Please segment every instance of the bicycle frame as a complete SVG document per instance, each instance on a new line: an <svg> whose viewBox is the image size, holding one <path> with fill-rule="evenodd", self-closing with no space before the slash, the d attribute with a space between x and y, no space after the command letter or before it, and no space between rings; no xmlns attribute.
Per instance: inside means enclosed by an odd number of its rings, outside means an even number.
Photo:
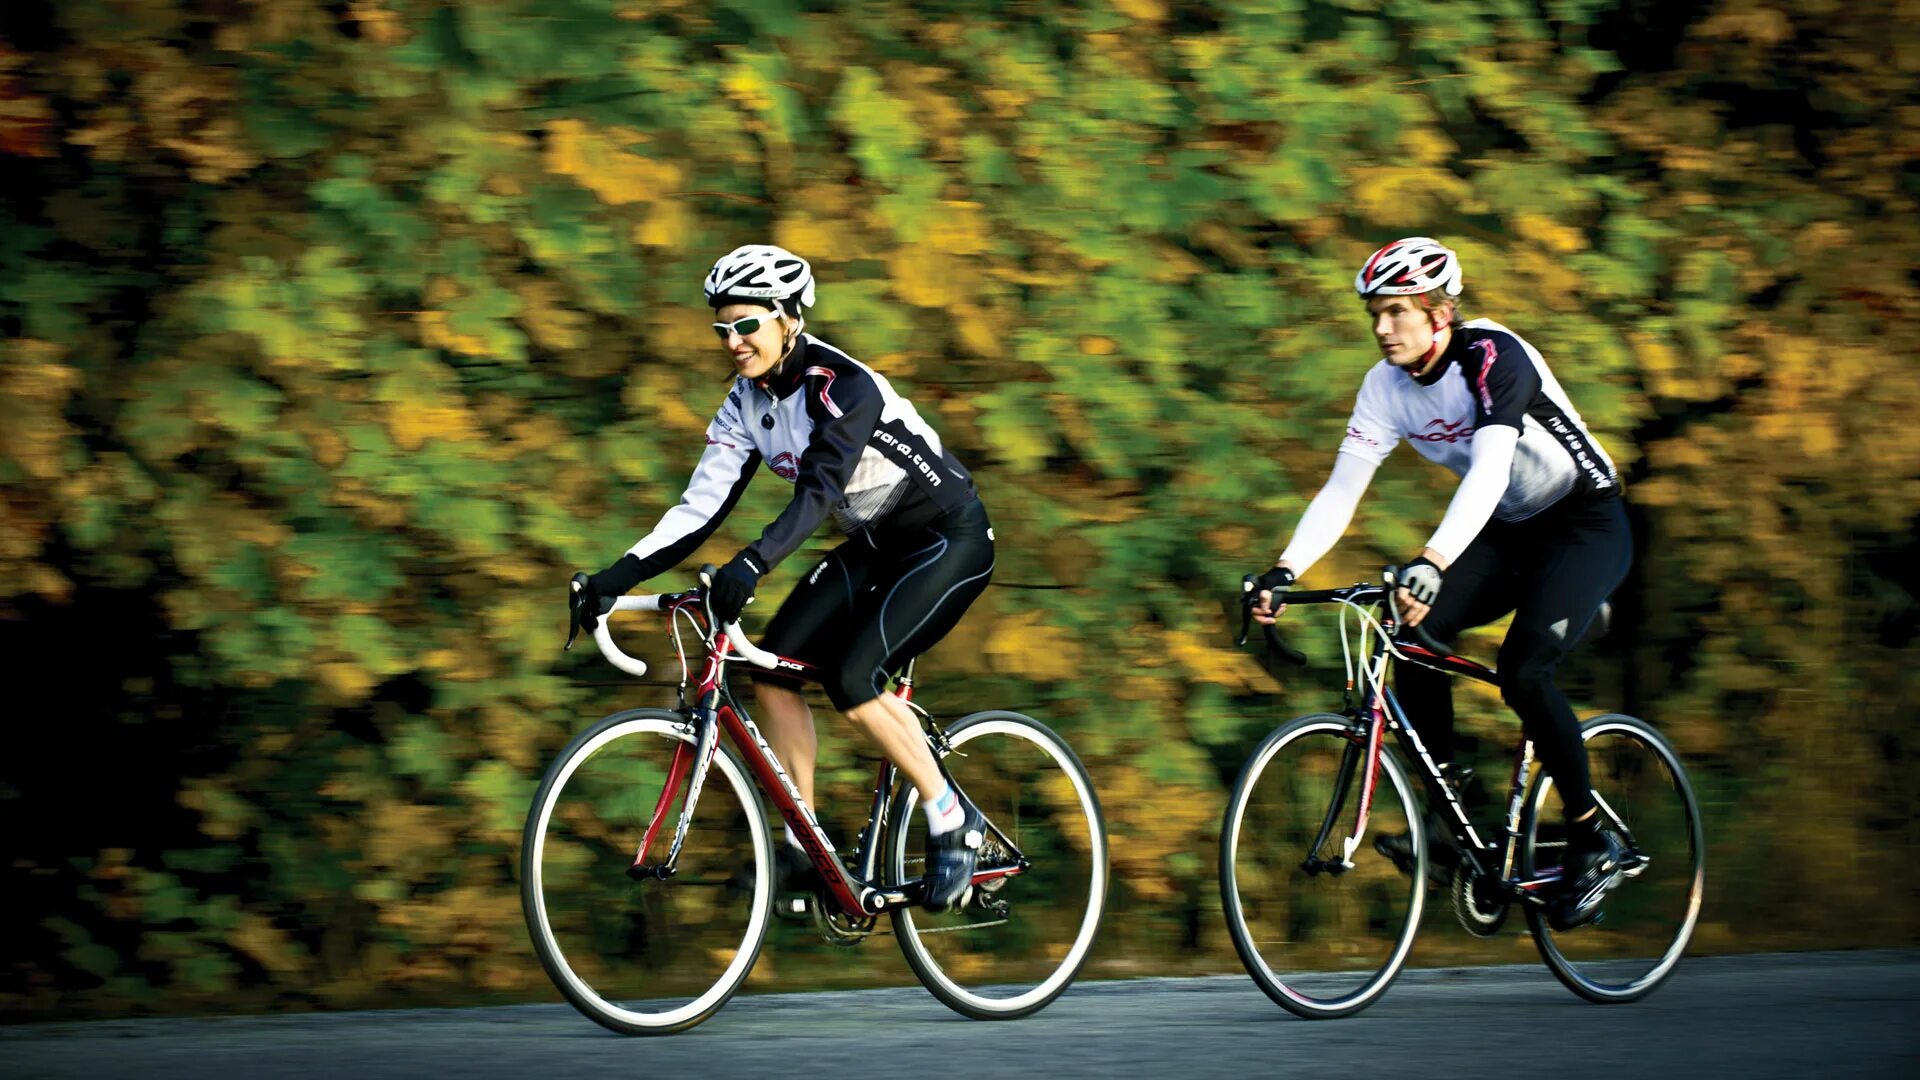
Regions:
<svg viewBox="0 0 1920 1080"><path fill-rule="evenodd" d="M868 819L858 838L858 871L849 870L761 732L726 684L727 661L738 654L727 634L705 630L703 597L697 591L660 597L660 609L672 619L684 612L700 627L708 648L699 685L690 704L687 699L688 673L683 652L680 708L695 742L677 744L666 782L628 874L636 879L672 877L721 733L730 740L820 873L827 895L847 918L869 919L894 908L918 904L925 893L921 880L879 885L880 842L887 823L887 804L893 793L897 768L884 757L878 769ZM1019 875L1029 868L1030 862L1002 831L989 824L990 831L1012 858L1007 864L976 869L973 884ZM646 861L673 803L684 785L680 814L668 852L661 862L649 865ZM789 674L816 683L820 677L817 667L795 659L775 657L777 668ZM943 758L952 751L942 731L927 717L936 766L947 776ZM896 681L895 695L925 718L925 712L912 704L912 660Z"/></svg>
<svg viewBox="0 0 1920 1080"><path fill-rule="evenodd" d="M1396 696L1384 681L1388 654L1451 675L1499 686L1498 671L1447 651L1420 631L1425 643L1393 637L1397 624L1391 617L1378 623L1384 632L1374 639L1359 670L1357 703L1350 698L1346 714L1353 724L1348 734L1350 744L1338 768L1328 812L1301 866L1310 874L1344 872L1353 866L1352 857L1365 835L1379 776L1379 759L1385 732L1390 730L1401 747L1420 764L1419 772L1431 804L1448 808L1447 824L1472 872L1496 882L1506 899L1542 905L1563 873L1557 866L1521 877L1516 872L1523 807L1535 780L1534 742L1523 736L1516 750L1498 868L1488 865L1495 850L1484 843L1469 819L1460 798L1443 775ZM1390 586L1362 584L1345 589L1287 593L1284 603L1343 603L1358 607L1385 604ZM1352 832L1341 839L1341 859L1325 859L1319 855L1337 825L1362 761L1364 765ZM1600 808L1631 848L1636 845L1624 821L1595 793Z"/></svg>

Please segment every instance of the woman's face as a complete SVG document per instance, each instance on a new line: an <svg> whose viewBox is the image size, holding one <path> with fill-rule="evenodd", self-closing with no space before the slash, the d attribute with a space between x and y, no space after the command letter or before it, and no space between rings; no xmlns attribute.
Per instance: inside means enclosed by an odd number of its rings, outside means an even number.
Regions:
<svg viewBox="0 0 1920 1080"><path fill-rule="evenodd" d="M770 308L750 303L737 303L723 306L715 311L716 328L722 347L730 355L737 373L750 379L759 379L769 372L781 359L785 351L786 326L783 319ZM748 333L742 334L740 320L757 320Z"/></svg>

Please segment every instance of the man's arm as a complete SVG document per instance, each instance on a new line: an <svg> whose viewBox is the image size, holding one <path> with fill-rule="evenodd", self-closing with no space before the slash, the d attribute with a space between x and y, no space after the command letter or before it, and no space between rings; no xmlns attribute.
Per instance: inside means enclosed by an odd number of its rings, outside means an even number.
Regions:
<svg viewBox="0 0 1920 1080"><path fill-rule="evenodd" d="M1344 534L1359 503L1377 469L1377 464L1344 451L1337 454L1334 467L1326 484L1308 505L1276 565L1291 570L1296 577L1301 576L1331 549Z"/></svg>
<svg viewBox="0 0 1920 1080"><path fill-rule="evenodd" d="M1421 554L1444 571L1471 543L1492 516L1510 483L1512 467L1520 431L1515 427L1496 425L1477 429L1471 444L1469 469L1461 481L1441 522Z"/></svg>

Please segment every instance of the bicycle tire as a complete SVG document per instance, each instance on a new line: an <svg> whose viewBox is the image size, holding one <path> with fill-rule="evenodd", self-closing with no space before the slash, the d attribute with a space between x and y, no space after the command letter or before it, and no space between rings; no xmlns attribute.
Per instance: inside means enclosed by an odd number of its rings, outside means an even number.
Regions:
<svg viewBox="0 0 1920 1080"><path fill-rule="evenodd" d="M649 815L659 790L629 785L630 763L608 753L617 743L623 752L656 738L662 748L695 742L685 718L665 709L636 709L613 714L588 727L556 758L533 797L523 835L521 870L522 905L534 949L544 969L565 998L592 1021L624 1035L665 1035L687 1030L712 1016L746 980L765 940L772 908L772 845L761 798L746 769L730 747L719 746L695 815L698 832L690 834L681 864L684 869L699 840L730 839L718 847L719 869L727 869L750 843L752 864L740 941L731 944L732 931L721 928L719 941L734 948L715 982L688 996L675 990L656 1013L632 1006L657 1000L610 996L614 974L593 969L593 956L581 946L571 958L561 938L578 945L609 927L632 936L637 926L645 944L667 952L676 933L664 895L691 896L690 890L717 883L683 879L624 881L633 843L642 835L630 809ZM612 894L568 906L568 887L589 880ZM598 812L617 798L628 811L617 830L601 828ZM581 771L603 753L614 767L608 780L599 780ZM571 788L584 799L587 810L556 810ZM676 977L701 984L704 974L661 971L662 989ZM696 898L685 906L711 920L712 901ZM663 858L675 818L649 855ZM659 755L649 746L631 761L650 762ZM740 872L718 888L734 891ZM580 875L581 852L592 874ZM615 843L628 844L623 855Z"/></svg>
<svg viewBox="0 0 1920 1080"><path fill-rule="evenodd" d="M1583 742L1588 743L1595 791L1624 819L1640 849L1659 848L1643 869L1656 875L1621 881L1600 908L1604 916L1626 915L1562 933L1554 930L1539 905L1526 905L1527 922L1542 960L1558 979L1581 998L1600 1004L1626 1003L1642 998L1663 984L1683 956L1699 917L1704 895L1705 841L1699 805L1681 761L1669 742L1650 723L1618 713L1594 717L1581 726ZM1526 799L1522 822L1521 871L1528 876L1538 872L1547 843L1541 841L1541 819L1552 780L1543 774ZM1625 745L1639 743L1664 767L1666 774L1628 778L1625 763L1594 759L1593 742L1617 734ZM1654 942L1656 956L1619 955L1644 948L1640 942ZM1668 921L1661 911L1679 914L1673 931L1659 929ZM1662 808L1661 788L1671 789L1675 805ZM1630 916L1649 912L1644 920Z"/></svg>
<svg viewBox="0 0 1920 1080"><path fill-rule="evenodd" d="M1088 959L1104 908L1109 860L1103 813L1092 781L1076 754L1054 731L1028 716L1001 710L969 714L945 729L954 752L946 762L957 786L1034 864L1026 873L979 885L958 914L938 914L906 907L891 913L893 929L908 964L933 996L960 1014L985 1021L1025 1017L1046 1006L1066 990ZM924 815L917 813L918 791L905 783L891 801L887 864L896 882L909 880L910 838L924 843ZM1070 940L1056 962L1027 943L1035 938L1045 942L1070 925ZM1003 980L1028 971L1034 982L969 985L963 980L977 967ZM993 923L982 902L1005 902L1009 914L1003 923ZM1055 896L1065 897L1057 912L1033 912ZM1039 778L1031 784L1014 772L1036 770Z"/></svg>
<svg viewBox="0 0 1920 1080"><path fill-rule="evenodd" d="M1404 824L1416 850L1411 876L1401 873L1363 841L1352 854L1354 869L1341 874L1310 874L1303 866L1339 783L1322 781L1329 754L1352 747L1352 721L1335 713L1305 714L1277 728L1251 753L1233 788L1222 825L1219 874L1222 900L1229 934L1249 976L1276 1004L1305 1019L1331 1019L1355 1014L1379 999L1405 964L1424 910L1428 854L1425 830L1419 827L1419 805L1405 769L1391 747L1381 746L1380 767L1388 782L1377 787L1369 829ZM1298 932L1317 912L1348 913L1354 901L1332 897L1355 871L1365 866L1366 891L1356 884L1350 891L1379 901L1406 891L1404 923L1373 951L1386 953L1376 969L1340 971L1332 961L1350 942L1314 943L1295 959L1321 967L1282 975L1261 947L1281 942L1271 934ZM1356 770L1339 800L1334 836L1350 824L1361 777ZM1293 772L1302 779L1276 774L1275 765L1289 748L1308 747L1318 756ZM1247 833L1250 817L1259 817L1263 831L1278 827L1285 835ZM1379 797L1390 790L1395 795L1391 805ZM1266 852L1279 852L1269 867ZM1343 932L1336 928L1327 936L1339 939ZM1288 947L1302 944L1287 937Z"/></svg>

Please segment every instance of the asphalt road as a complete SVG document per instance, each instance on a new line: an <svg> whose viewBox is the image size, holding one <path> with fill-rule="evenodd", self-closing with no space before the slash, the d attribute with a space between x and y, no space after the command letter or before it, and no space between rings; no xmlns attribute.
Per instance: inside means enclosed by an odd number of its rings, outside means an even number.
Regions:
<svg viewBox="0 0 1920 1080"><path fill-rule="evenodd" d="M1418 970L1404 973L1382 1001L1354 1019L1312 1022L1294 1019L1239 976L1082 983L1035 1017L1008 1023L975 1023L952 1013L918 988L738 997L704 1025L679 1036L639 1039L608 1034L564 1005L0 1026L0 1077L459 1077L878 1075L934 1078L1019 1075L1024 1077L1239 1076L1333 1077L1526 1075L1552 1077L1920 1077L1920 952L1873 951L1688 959L1661 990L1638 1004L1600 1007L1576 999L1538 965Z"/></svg>

